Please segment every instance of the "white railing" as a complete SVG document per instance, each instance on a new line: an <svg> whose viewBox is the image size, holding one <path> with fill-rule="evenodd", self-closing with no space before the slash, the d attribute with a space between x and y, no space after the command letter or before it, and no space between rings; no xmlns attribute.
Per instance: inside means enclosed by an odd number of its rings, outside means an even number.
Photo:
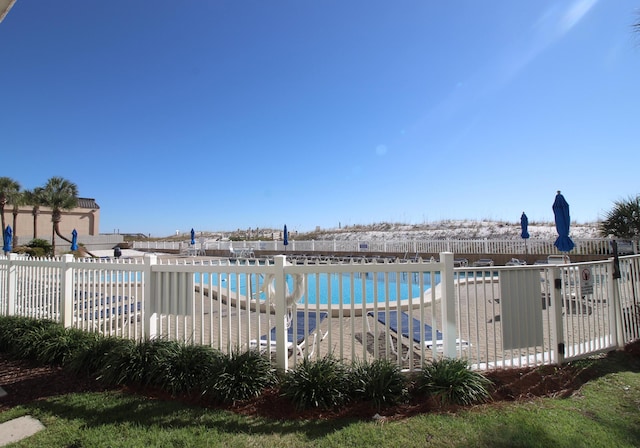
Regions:
<svg viewBox="0 0 640 448"><path fill-rule="evenodd" d="M619 328L616 318L621 315L621 311L630 308L630 295L624 295L625 299L620 301L614 300L613 293L628 282L618 283L612 279L612 260L602 262L569 264L557 266L529 266L456 269L456 289L458 321L462 334L467 335L471 345L468 355L473 365L482 368L505 367L521 367L562 362L615 348L637 338L638 321L634 323L635 333L625 336L616 333Z"/></svg>
<svg viewBox="0 0 640 448"><path fill-rule="evenodd" d="M107 260L75 259L70 254L56 259L31 260L14 255L0 258L0 314L54 319L70 327L130 338L161 337L211 346L223 351L254 348L272 353L275 364L284 369L307 356L315 358L330 353L344 360L390 358L408 372L419 369L424 361L439 356L466 357L476 369L515 367L563 362L618 347L640 337L638 294L640 290L640 256L621 257L618 278L613 260L577 264L453 269L453 253L439 253L440 261L365 261L335 262L316 259L290 263L284 256L244 263L215 259L161 259L149 254L142 260Z"/></svg>
<svg viewBox="0 0 640 448"><path fill-rule="evenodd" d="M437 254L441 252L453 252L457 254L513 254L546 255L559 253L554 245L554 239L472 239L464 240L442 239L433 240L334 240L302 241L290 240L286 248L282 241L226 241L206 240L199 243L205 250L227 251L231 249L250 249L254 251L266 251L308 253L320 252L325 253L366 253ZM576 246L571 253L577 255L593 255L612 254L611 245L611 240L606 238L597 238L593 239L573 239ZM168 250L179 250L185 246L186 242L150 241L135 241L132 248L157 251Z"/></svg>

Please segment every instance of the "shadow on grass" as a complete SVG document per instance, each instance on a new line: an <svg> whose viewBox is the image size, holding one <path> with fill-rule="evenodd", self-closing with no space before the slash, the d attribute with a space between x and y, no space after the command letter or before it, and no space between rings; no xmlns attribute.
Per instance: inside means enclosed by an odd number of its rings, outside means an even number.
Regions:
<svg viewBox="0 0 640 448"><path fill-rule="evenodd" d="M608 437L614 437L618 442L622 441L629 444L623 446L640 446L640 393L640 376L628 377L625 373L640 374L640 342L636 341L624 350L613 351L599 357L573 361L562 367L567 371L573 370L575 377L570 383L570 387L555 396L559 398L568 398L574 396L581 388L589 383L594 384L587 397L582 395L574 401L556 405L548 404L538 406L535 402L528 400L526 406L514 408L508 415L494 421L489 418L478 436L478 440L481 446L510 447L566 446L570 447L593 446L609 446ZM625 375L626 380L616 380L593 383L606 376L615 374ZM592 440L588 437L602 437L602 440Z"/></svg>
<svg viewBox="0 0 640 448"><path fill-rule="evenodd" d="M605 355L595 358L589 358L582 360L574 361L568 364L578 367L585 366L578 372L578 377L582 384L609 374L627 371L636 373L640 372L640 340L626 346L625 350L618 350L609 352Z"/></svg>
<svg viewBox="0 0 640 448"><path fill-rule="evenodd" d="M22 406L28 412L36 415L47 414L71 421L78 420L86 427L98 427L106 425L130 424L148 427L179 428L202 426L221 433L238 434L272 434L303 433L310 439L322 437L329 433L346 427L359 420L353 419L319 420L298 420L286 421L240 415L228 410L191 406L177 401L152 399L147 397L129 394L125 392L104 392L102 393L78 393L35 402Z"/></svg>
<svg viewBox="0 0 640 448"><path fill-rule="evenodd" d="M102 391L80 392L71 388L71 394L55 396L49 395L37 395L40 399L21 406L24 411L39 416L51 415L68 421L77 420L86 428L124 424L131 424L149 428L182 428L203 427L220 433L237 434L283 434L298 433L315 440L364 420L356 418L272 419L267 417L239 415L229 410L198 406L174 400L116 391ZM546 371L553 368L559 371L567 369L566 375L573 376L562 394L554 394L559 397L568 397L586 383L610 374L626 372L640 373L640 340L623 350L612 352L596 358L574 361L562 367L546 366L537 369ZM508 425L499 420L495 424L489 420L477 436L480 441L492 442L492 446L512 446L509 441L511 436L531 438L532 445L525 444L520 446L552 446L557 436L548 428L529 416L518 420L514 415L514 420ZM602 422L616 432L627 430L626 434L633 440L640 440L640 429L632 424L626 428L617 428L615 421ZM37 382L42 388L47 386L46 378L37 375L22 379L34 387ZM490 413L494 404L485 405ZM582 446L577 438L573 446ZM593 421L602 418L594 413ZM629 409L629 413L640 412L636 409ZM60 374L53 381L62 379ZM74 382L69 376L65 381Z"/></svg>

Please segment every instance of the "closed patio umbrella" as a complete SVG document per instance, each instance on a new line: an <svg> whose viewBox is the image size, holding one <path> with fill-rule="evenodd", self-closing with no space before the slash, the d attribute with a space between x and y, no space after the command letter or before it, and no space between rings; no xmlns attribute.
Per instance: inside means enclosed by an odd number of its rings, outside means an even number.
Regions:
<svg viewBox="0 0 640 448"><path fill-rule="evenodd" d="M552 208L555 216L555 223L558 235L554 245L559 251L565 252L569 252L576 246L569 236L570 220L569 205L559 190L557 194Z"/></svg>
<svg viewBox="0 0 640 448"><path fill-rule="evenodd" d="M3 250L6 256L12 249L12 229L8 224L5 230L4 228L3 235Z"/></svg>
<svg viewBox="0 0 640 448"><path fill-rule="evenodd" d="M530 236L528 232L528 218L525 213L524 211L521 216L521 236L524 240L525 244L525 253L528 253L526 241Z"/></svg>
<svg viewBox="0 0 640 448"><path fill-rule="evenodd" d="M72 234L71 251L75 251L78 250L77 239L77 234L78 236L76 229L73 229Z"/></svg>
<svg viewBox="0 0 640 448"><path fill-rule="evenodd" d="M285 251L286 251L286 247L288 244L288 232L286 224L284 225L283 238L283 243L285 247Z"/></svg>
<svg viewBox="0 0 640 448"><path fill-rule="evenodd" d="M521 237L524 239L528 239L530 236L528 232L528 218L524 212L523 212L521 216Z"/></svg>
<svg viewBox="0 0 640 448"><path fill-rule="evenodd" d="M191 230L191 240L190 244L193 245L195 245L195 232L193 228Z"/></svg>

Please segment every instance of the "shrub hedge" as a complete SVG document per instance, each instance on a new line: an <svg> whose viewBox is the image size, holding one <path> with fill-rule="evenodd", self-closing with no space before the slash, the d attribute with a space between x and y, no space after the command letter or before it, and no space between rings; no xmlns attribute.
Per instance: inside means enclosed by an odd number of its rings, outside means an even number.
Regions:
<svg viewBox="0 0 640 448"><path fill-rule="evenodd" d="M283 374L276 371L267 356L255 350L239 351L225 354L210 347L159 339L136 341L66 328L52 321L0 315L0 351L19 359L26 359L43 364L59 365L73 373L89 375L106 384L158 389L175 396L201 397L223 403L231 403L260 395L268 388L277 388L282 396L287 397L298 409L319 408L329 409L351 401L370 401L378 409L406 401L412 393L427 393L445 404L470 404L488 400L490 381L480 373L471 371L466 360L444 358L427 362L414 383L391 361L378 359L368 363L360 362L348 365L330 355L314 360L305 359L293 369Z"/></svg>

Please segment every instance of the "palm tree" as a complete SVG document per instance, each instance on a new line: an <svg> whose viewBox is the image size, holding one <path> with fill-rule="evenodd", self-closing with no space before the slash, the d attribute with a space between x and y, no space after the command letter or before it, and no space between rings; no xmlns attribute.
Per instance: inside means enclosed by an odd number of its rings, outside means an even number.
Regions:
<svg viewBox="0 0 640 448"><path fill-rule="evenodd" d="M16 199L16 198L20 193L20 184L12 179L8 177L0 177L0 208L1 222L3 233L6 228L5 216L4 215L4 210L7 203L13 203Z"/></svg>
<svg viewBox="0 0 640 448"><path fill-rule="evenodd" d="M26 204L33 206L32 212L33 218L33 239L37 239L37 219L40 212L40 207L42 204L42 187L37 187L32 190L27 190L24 192L26 199Z"/></svg>
<svg viewBox="0 0 640 448"><path fill-rule="evenodd" d="M14 236L17 235L17 219L19 212L19 206L26 204L27 198L25 191L22 191L12 197L14 198L10 201L13 207L12 209L13 219L13 228ZM18 237L14 237L12 241L12 246L14 250L17 246L16 242Z"/></svg>
<svg viewBox="0 0 640 448"><path fill-rule="evenodd" d="M70 210L76 207L78 203L78 190L76 184L61 177L53 177L48 180L46 185L40 191L42 201L41 204L52 209L52 251L55 256L55 236L57 235L64 240L71 243L71 241L60 233L59 227L62 217L62 210Z"/></svg>
<svg viewBox="0 0 640 448"><path fill-rule="evenodd" d="M614 207L606 215L604 220L600 223L599 228L602 235L607 236L612 235L621 238L636 240L640 239L640 194L625 200L621 200L614 202Z"/></svg>

